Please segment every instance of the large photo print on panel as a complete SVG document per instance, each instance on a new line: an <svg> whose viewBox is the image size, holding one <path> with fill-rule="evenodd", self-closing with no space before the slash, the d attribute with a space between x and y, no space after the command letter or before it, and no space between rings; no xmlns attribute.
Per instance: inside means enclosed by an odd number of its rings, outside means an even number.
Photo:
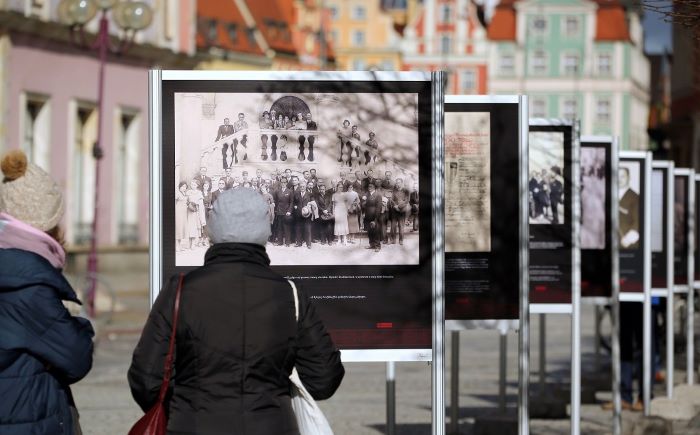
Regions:
<svg viewBox="0 0 700 435"><path fill-rule="evenodd" d="M272 265L413 265L419 263L418 186L418 96L412 93L305 94L241 93L175 93L175 226L176 266L195 266L203 264L205 252L210 244L206 229L208 215L219 194L229 189L254 189L269 202L271 234L267 248Z"/></svg>
<svg viewBox="0 0 700 435"><path fill-rule="evenodd" d="M528 183L529 195L529 224L564 224L564 179L563 175L564 163L564 135L560 132L529 132L529 179Z"/></svg>

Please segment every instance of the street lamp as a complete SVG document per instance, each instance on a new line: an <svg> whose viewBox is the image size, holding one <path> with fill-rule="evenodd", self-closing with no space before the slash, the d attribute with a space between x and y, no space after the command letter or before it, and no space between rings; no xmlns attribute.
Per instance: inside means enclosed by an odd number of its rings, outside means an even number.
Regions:
<svg viewBox="0 0 700 435"><path fill-rule="evenodd" d="M91 242L88 260L88 272L87 311L90 318L95 316L95 295L97 275L97 225L99 214L99 196L100 162L104 154L102 146L102 126L105 119L103 111L103 101L105 69L108 52L121 54L127 51L133 42L137 32L149 26L153 17L153 12L150 6L144 2L136 1L101 0L61 0L57 9L59 20L70 28L71 41L76 45L82 48L97 51L100 63L99 68L98 95L97 101L98 109L98 126L97 139L92 152L95 162L94 211L91 232ZM114 22L125 32L117 45L113 45L110 39L108 14L111 10ZM96 39L91 43L86 39L85 26L100 12L99 30Z"/></svg>

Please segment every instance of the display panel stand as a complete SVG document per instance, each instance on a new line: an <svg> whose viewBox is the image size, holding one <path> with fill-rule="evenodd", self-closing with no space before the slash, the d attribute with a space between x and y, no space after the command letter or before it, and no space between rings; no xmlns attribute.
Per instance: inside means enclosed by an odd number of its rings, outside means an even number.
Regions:
<svg viewBox="0 0 700 435"><path fill-rule="evenodd" d="M609 167L610 181L609 190L606 191L606 200L610 208L609 213L606 217L610 222L608 237L610 241L610 297L587 296L582 292L582 303L592 304L595 308L595 361L596 371L601 369L600 352L602 311L607 304L611 306L611 354L613 409L613 435L620 435L622 430L622 419L620 389L620 369L619 316L619 268L618 235L619 227L618 192L618 167L619 141L617 137L603 136L581 136L581 147L582 151L586 146L606 148L609 144L609 153L605 163ZM584 251L581 256L584 262ZM583 164L580 172L584 172ZM583 209L580 213L585 214Z"/></svg>
<svg viewBox="0 0 700 435"><path fill-rule="evenodd" d="M433 202L432 206L433 214L433 238L434 244L433 257L433 333L432 386L432 435L445 435L445 397L444 393L445 381L444 377L445 367L445 347L444 338L445 334L444 261L445 246L444 221L444 163L445 159L444 112L444 105L445 97L444 93L445 71L431 72L432 84L433 129L434 128L432 153L433 161Z"/></svg>
<svg viewBox="0 0 700 435"><path fill-rule="evenodd" d="M508 288L518 287L518 294L513 303L518 305L517 314L519 320L514 320L514 316L506 316L494 319L488 319L467 317L447 320L446 328L452 331L452 363L451 372L450 433L457 433L459 414L459 331L471 329L498 329L500 334L499 343L499 410L503 416L506 410L506 386L507 330L512 329L519 331L518 353L519 357L518 372L518 431L520 435L529 435L528 394L529 370L529 331L528 278L527 274L528 262L527 162L528 157L527 148L528 123L527 108L527 96L497 96L446 96L445 103L463 106L473 106L474 110L486 112L498 106L517 105L517 167L518 173L517 182L519 187L517 216L519 236L516 240L518 247L518 266L519 270L517 283ZM463 113L460 109L455 113Z"/></svg>
<svg viewBox="0 0 700 435"><path fill-rule="evenodd" d="M564 120L530 119L529 123L531 132L533 126L545 126L570 125L572 129L571 142L571 180L568 180L572 187L571 192L572 222L571 229L573 237L571 245L571 303L542 303L530 304L530 314L540 314L543 321L546 314L563 314L571 316L571 372L570 381L571 385L570 406L570 434L575 435L580 435L581 389L581 352L580 329L580 309L581 297L580 274L580 212L581 208L580 197L580 146L579 123ZM540 330L541 349L540 362L541 375L540 382L544 383L546 361L542 346L546 339L546 331Z"/></svg>
<svg viewBox="0 0 700 435"><path fill-rule="evenodd" d="M665 217L665 240L664 249L666 253L666 260L665 265L666 273L665 288L651 288L651 297L661 297L667 300L665 317L666 325L666 394L668 398L673 398L675 360L674 355L674 263L673 255L674 251L674 192L673 185L674 163L670 161L652 161L652 174L659 170L664 176L663 185L665 186L664 193L664 202L661 207ZM653 186L653 178L650 185Z"/></svg>
<svg viewBox="0 0 700 435"><path fill-rule="evenodd" d="M149 72L149 111L150 187L151 193L149 226L150 236L149 262L150 270L150 301L152 306L163 283L164 269L170 270L179 267L163 244L169 243L171 233L163 230L173 210L164 210L164 204L171 202L170 195L162 194L169 189L168 173L163 171L164 161L174 160L174 140L163 140L173 134L170 124L174 125L173 88L188 93L235 93L244 90L255 94L260 87L276 89L269 93L308 93L309 84L332 90L335 82L344 86L342 93L350 91L349 87L364 83L362 89L371 89L373 84L386 82L394 94L405 83L422 102L419 106L431 109L431 116L427 117L427 111L419 111L416 123L427 127L422 132L430 131L430 163L426 161L425 166L430 168L429 178L431 182L430 213L432 220L430 251L430 276L424 275L430 283L432 348L425 347L413 349L378 349L369 344L367 349L342 350L343 361L431 361L432 435L445 434L444 381L444 234L443 198L444 194L444 139L443 122L445 73L441 72L426 73L414 72L303 72L281 71L274 72L234 71L163 71L155 69ZM424 132L419 137L419 142L427 152L428 142ZM310 163L313 144L309 141L308 147ZM304 90L280 88L289 85ZM305 158L301 151L299 161ZM184 83L184 89L177 87Z"/></svg>
<svg viewBox="0 0 700 435"><path fill-rule="evenodd" d="M652 369L651 352L651 247L649 242L651 237L650 224L650 209L651 193L650 185L652 156L650 152L640 151L626 151L620 151L620 161L626 160L639 162L641 166L640 170L644 175L645 185L643 189L644 194L643 206L644 226L641 236L644 247L642 266L642 292L620 291L620 302L635 302L643 304L643 388L644 416L650 416L651 380Z"/></svg>
<svg viewBox="0 0 700 435"><path fill-rule="evenodd" d="M687 209L687 231L685 236L688 242L687 259L687 281L683 283L675 285L675 293L687 293L686 306L686 376L688 385L693 385L695 376L694 359L694 300L695 294L694 287L695 262L694 258L695 240L695 191L696 187L695 182L695 174L694 170L686 168L675 168L674 173L674 177L682 177L687 179L686 201Z"/></svg>

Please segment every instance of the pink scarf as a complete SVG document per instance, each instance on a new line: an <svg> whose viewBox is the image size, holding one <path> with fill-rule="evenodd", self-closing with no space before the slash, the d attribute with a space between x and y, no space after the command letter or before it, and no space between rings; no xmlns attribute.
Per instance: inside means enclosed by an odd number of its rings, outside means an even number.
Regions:
<svg viewBox="0 0 700 435"><path fill-rule="evenodd" d="M49 235L36 228L13 217L6 213L0 213L0 249L19 249L35 253L49 261L52 266L58 269L62 269L65 264L65 252L62 246Z"/></svg>

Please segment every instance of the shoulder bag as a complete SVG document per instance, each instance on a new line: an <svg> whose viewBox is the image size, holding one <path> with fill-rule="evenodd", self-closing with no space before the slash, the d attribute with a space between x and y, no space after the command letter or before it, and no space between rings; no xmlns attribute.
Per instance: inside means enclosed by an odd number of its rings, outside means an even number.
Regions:
<svg viewBox="0 0 700 435"><path fill-rule="evenodd" d="M181 272L179 279L175 300L172 321L172 329L169 343L169 347L164 366L164 374L157 402L142 418L137 421L128 433L130 435L166 435L167 425L164 403L166 394L168 390L171 377L176 338L176 333L179 311L180 298L184 276Z"/></svg>
<svg viewBox="0 0 700 435"><path fill-rule="evenodd" d="M333 435L333 432L326 418L311 395L304 386L295 367L292 372L289 378L292 384L291 393L291 399L292 405L296 418L300 434L303 435ZM294 295L295 309L295 318L298 323L299 317L299 302L297 289L293 281L289 280Z"/></svg>

